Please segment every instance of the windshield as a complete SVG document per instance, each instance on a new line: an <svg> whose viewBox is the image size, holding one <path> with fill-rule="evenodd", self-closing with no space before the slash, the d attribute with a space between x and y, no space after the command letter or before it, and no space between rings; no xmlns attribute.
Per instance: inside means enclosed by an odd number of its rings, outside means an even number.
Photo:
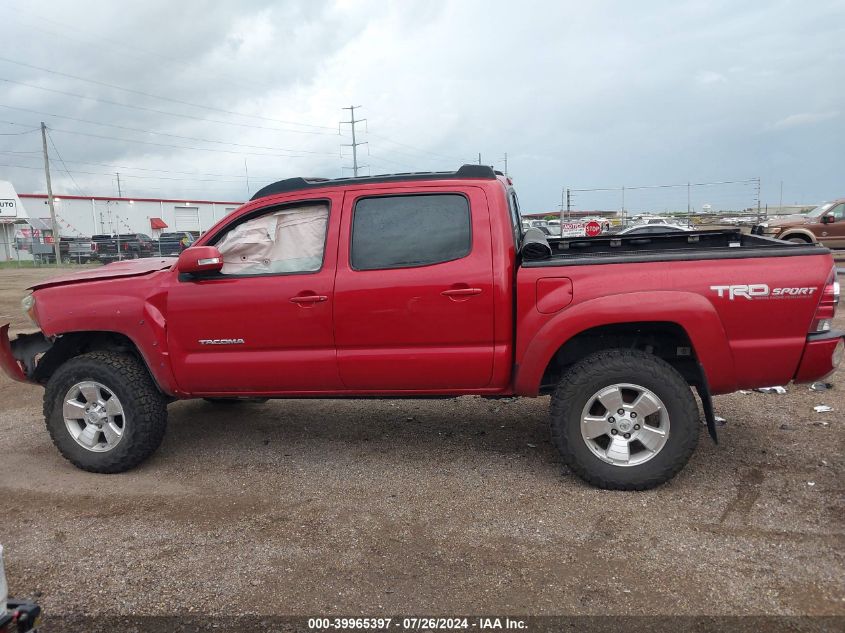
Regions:
<svg viewBox="0 0 845 633"><path fill-rule="evenodd" d="M803 214L809 217L819 217L827 211L833 206L833 203L828 203L819 206Z"/></svg>

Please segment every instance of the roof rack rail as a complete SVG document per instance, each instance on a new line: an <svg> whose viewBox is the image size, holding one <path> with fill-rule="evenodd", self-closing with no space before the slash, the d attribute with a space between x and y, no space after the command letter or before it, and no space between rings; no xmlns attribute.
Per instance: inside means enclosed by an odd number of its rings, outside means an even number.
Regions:
<svg viewBox="0 0 845 633"><path fill-rule="evenodd" d="M250 199L254 200L281 193L325 187L342 185L420 180L478 179L491 180L502 174L489 166L472 164L464 164L455 172L410 172L335 179L294 177L277 181L258 190Z"/></svg>

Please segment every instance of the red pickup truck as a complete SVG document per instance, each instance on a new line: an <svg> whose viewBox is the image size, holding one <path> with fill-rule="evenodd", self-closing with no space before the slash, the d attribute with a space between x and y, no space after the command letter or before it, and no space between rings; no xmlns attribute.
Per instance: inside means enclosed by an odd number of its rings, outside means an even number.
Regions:
<svg viewBox="0 0 845 633"><path fill-rule="evenodd" d="M483 396L488 397L551 395L551 430L563 459L583 480L608 489L645 489L667 481L684 466L697 444L702 421L692 387L697 391L711 436L716 440L711 395L776 384L815 381L835 370L843 354L842 333L830 330L839 292L831 253L821 246L792 244L731 230L565 239L523 233L517 198L509 179L487 167L469 165L448 173L415 173L337 180L286 179L266 187L175 258L116 263L37 284L22 304L40 331L8 341L7 326L0 328L0 365L11 378L45 385L44 410L47 427L59 451L78 468L109 474L134 467L157 450L165 432L168 403L176 399L203 398L222 402L258 398Z"/></svg>

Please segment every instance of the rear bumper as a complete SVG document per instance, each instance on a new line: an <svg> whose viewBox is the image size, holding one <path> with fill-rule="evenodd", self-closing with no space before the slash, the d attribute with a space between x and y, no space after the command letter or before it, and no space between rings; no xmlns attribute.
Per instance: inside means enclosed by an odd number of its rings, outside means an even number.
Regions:
<svg viewBox="0 0 845 633"><path fill-rule="evenodd" d="M797 383L811 382L822 379L836 370L845 352L845 343L843 339L845 332L839 331L833 331L808 335L806 344L797 370L793 380Z"/></svg>

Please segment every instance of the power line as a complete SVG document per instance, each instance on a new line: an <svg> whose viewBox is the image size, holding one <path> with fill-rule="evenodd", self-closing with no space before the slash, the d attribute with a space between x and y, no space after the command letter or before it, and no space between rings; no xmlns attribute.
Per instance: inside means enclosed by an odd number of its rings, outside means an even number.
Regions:
<svg viewBox="0 0 845 633"><path fill-rule="evenodd" d="M5 136L17 136L22 135L41 130L37 127L32 129L20 132L8 133L0 133L0 135ZM20 125L16 123L5 122L14 125Z"/></svg>
<svg viewBox="0 0 845 633"><path fill-rule="evenodd" d="M106 87L167 102L243 117L296 126L319 129L334 130L327 126L309 124L244 113L191 102L141 91L101 81L78 76L0 56L0 60L9 63L72 79Z"/></svg>
<svg viewBox="0 0 845 633"><path fill-rule="evenodd" d="M226 174L202 172L193 172L139 167L97 162L72 160L68 159L64 163L86 165L90 165L106 167L121 170L128 170L197 176L210 176L214 177L243 179L245 174ZM179 179L156 176L148 176L145 178L155 179L180 180L208 182L219 181L218 178L206 180L191 178ZM277 176L265 179L256 179L251 175L251 180L266 182L273 182L279 179ZM0 151L0 155L10 155L17 156L25 153L23 152L16 152ZM74 170L77 174L86 173L93 173L107 175L111 175L113 172L82 172L78 170ZM125 177L138 178L142 178L142 176L131 174L127 174L122 171ZM37 159L37 156L28 156L18 156L21 158L30 158ZM41 154L41 152L25 152L27 154ZM227 182L237 182L236 180L224 181Z"/></svg>
<svg viewBox="0 0 845 633"><path fill-rule="evenodd" d="M148 145L186 150L213 152L241 155L251 155L269 157L274 157L278 154L273 154L250 152L244 152L232 150L174 145L136 139L131 139L94 134L92 133L52 128L54 132L78 135L114 141L143 144ZM334 154L304 150L284 150L279 148L274 151L282 151L299 152L296 154L286 154L282 157L291 158L302 158L301 154L305 154L323 156L334 156ZM22 123L4 121L0 121L14 125L26 125ZM254 146L260 149L275 149L273 148L264 148L260 146Z"/></svg>
<svg viewBox="0 0 845 633"><path fill-rule="evenodd" d="M294 152L325 155L326 156L332 156L335 154L315 152L315 151L296 148L287 148L268 146L258 146L183 135L164 132L115 124L104 123L96 121L63 115L59 115L0 104L0 107L16 110L31 112L37 114L66 119L89 124L119 129L146 134L151 134L181 139L256 149L262 149L274 151Z"/></svg>
<svg viewBox="0 0 845 633"><path fill-rule="evenodd" d="M59 151L52 137L49 132L49 129L45 126L45 131L50 142L64 168L65 172L67 173L80 195L85 195L73 177Z"/></svg>
<svg viewBox="0 0 845 633"><path fill-rule="evenodd" d="M214 123L243 127L281 132L328 135L337 135L337 131L327 132L308 130L294 130L270 127L253 124L220 120L167 111L140 105L123 103L97 97L64 91L1 77L0 81L66 96L89 100L105 104L169 116Z"/></svg>
<svg viewBox="0 0 845 633"><path fill-rule="evenodd" d="M459 161L467 162L459 158L438 153L394 140L393 139L377 133L368 131L369 135L383 140L421 153L428 154L435 157L451 161Z"/></svg>
<svg viewBox="0 0 845 633"><path fill-rule="evenodd" d="M20 13L26 13L42 22L50 23L60 27L61 31L49 29L13 19L18 24L28 28L79 42L87 46L94 45L100 48L104 42L110 42L113 47L127 49L120 53L127 56L127 51L136 51L148 57L153 57L185 67L185 63L180 60L162 55L159 53L135 46L130 46L120 41L89 32L93 37L76 37L68 34L67 30L80 31L84 30L77 25L68 25L19 8L7 7L13 11ZM235 78L224 73L216 72L216 76L225 78L233 83L252 88L266 88L266 83L253 82ZM129 52L129 56L143 61L143 56Z"/></svg>
<svg viewBox="0 0 845 633"><path fill-rule="evenodd" d="M151 134L189 140L257 149L264 149L276 151L285 151L305 153L317 153L310 150L295 148L287 148L267 146L256 146L231 142L176 134L122 125L106 123L64 115L61 115L1 104L0 107L15 110L53 117L100 126L147 134ZM332 156L335 154L323 153L323 155Z"/></svg>

